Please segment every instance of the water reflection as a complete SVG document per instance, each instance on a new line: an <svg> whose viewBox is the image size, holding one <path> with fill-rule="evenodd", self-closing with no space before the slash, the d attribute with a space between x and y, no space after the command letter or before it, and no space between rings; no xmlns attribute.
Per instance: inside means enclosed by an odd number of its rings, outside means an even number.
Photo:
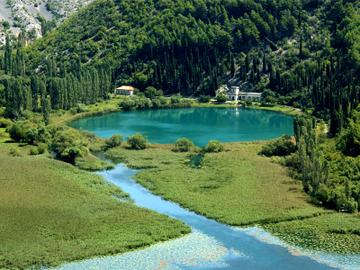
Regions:
<svg viewBox="0 0 360 270"><path fill-rule="evenodd" d="M102 137L109 137L115 133L119 133L126 137L138 132L147 136L151 143L174 143L179 137L187 137L193 140L197 145L202 146L212 139L216 139L223 142L246 141L263 140L275 138L285 134L289 135L293 134L293 121L292 117L278 113L260 110L219 108L191 108L187 109L169 109L123 112L110 114L96 117L81 119L72 123L73 127L93 132Z"/></svg>

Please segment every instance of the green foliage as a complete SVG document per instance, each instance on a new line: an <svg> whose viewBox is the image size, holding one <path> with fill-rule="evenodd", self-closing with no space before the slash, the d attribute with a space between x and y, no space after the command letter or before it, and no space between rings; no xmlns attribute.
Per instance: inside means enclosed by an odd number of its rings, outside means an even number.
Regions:
<svg viewBox="0 0 360 270"><path fill-rule="evenodd" d="M355 157L360 155L360 122L357 122L351 121L348 128L342 132L342 133L338 139L338 143L337 146L340 151L346 155Z"/></svg>
<svg viewBox="0 0 360 270"><path fill-rule="evenodd" d="M287 156L295 152L297 149L296 145L292 137L287 135L275 140L265 145L262 149L259 154L264 155L268 157L277 156Z"/></svg>
<svg viewBox="0 0 360 270"><path fill-rule="evenodd" d="M54 137L50 146L51 151L53 151L57 158L66 162L73 164L75 164L76 158L83 157L88 154L88 140L77 131L67 128L63 129L61 128L55 132Z"/></svg>
<svg viewBox="0 0 360 270"><path fill-rule="evenodd" d="M121 146L123 139L124 138L120 135L113 135L113 136L105 141L104 151L105 150L106 150L120 146Z"/></svg>
<svg viewBox="0 0 360 270"><path fill-rule="evenodd" d="M18 121L12 124L8 130L10 136L13 140L17 142L21 142L30 144L34 144L47 141L49 136L46 129L45 128L34 123L28 120L24 120L26 121Z"/></svg>
<svg viewBox="0 0 360 270"><path fill-rule="evenodd" d="M195 146L194 145L192 141L187 138L181 138L176 141L176 142L173 149L171 149L175 152L189 152L193 150Z"/></svg>
<svg viewBox="0 0 360 270"><path fill-rule="evenodd" d="M13 157L20 157L22 156L21 153L18 148L11 148L9 152L9 155Z"/></svg>
<svg viewBox="0 0 360 270"><path fill-rule="evenodd" d="M295 127L295 132L298 148L297 152L286 159L285 163L296 171L296 176L302 180L304 190L310 195L314 202L331 209L353 213L359 211L359 194L360 186L358 181L360 173L360 158L346 157L336 149L335 143L332 143L325 140L323 143L319 143L318 136L315 132L314 124L312 119L301 118L297 120ZM337 145L346 145L344 142L348 135L343 135L346 137L341 137Z"/></svg>
<svg viewBox="0 0 360 270"><path fill-rule="evenodd" d="M199 102L202 103L209 103L211 99L211 97L206 95L201 95L198 99Z"/></svg>
<svg viewBox="0 0 360 270"><path fill-rule="evenodd" d="M12 121L10 119L2 118L0 116L0 128L7 128L11 126L12 125Z"/></svg>
<svg viewBox="0 0 360 270"><path fill-rule="evenodd" d="M0 204L3 208L0 212L0 228L1 250L0 269L27 269L40 268L44 266L51 268L68 262L82 260L88 258L123 253L146 247L155 243L178 237L190 232L189 228L181 222L142 208L138 208L129 200L128 195L95 174L80 170L68 164L44 157L33 158L23 157L10 157L7 152L13 147L18 150L24 148L13 145L0 144L0 165L1 177L10 180L1 181L0 196ZM79 238L86 248L79 248Z"/></svg>
<svg viewBox="0 0 360 270"><path fill-rule="evenodd" d="M199 154L189 155L189 153L174 152L171 145L155 145L143 151L132 151L124 147L111 149L108 153L109 158L124 162L132 168L142 169L136 176L136 180L156 194L160 194L166 199L179 203L185 207L206 216L228 224L235 225L263 224L304 217L309 217L325 211L306 202L306 195L302 192L300 183L290 178L286 169L266 158L258 155L263 143L232 143L227 146L228 150L217 154Z"/></svg>
<svg viewBox="0 0 360 270"><path fill-rule="evenodd" d="M163 92L160 90L158 90L154 87L150 86L146 88L144 93L147 98L153 99L158 97L163 96Z"/></svg>
<svg viewBox="0 0 360 270"><path fill-rule="evenodd" d="M225 103L227 101L227 97L226 94L222 93L219 93L216 97L217 104L218 103Z"/></svg>
<svg viewBox="0 0 360 270"><path fill-rule="evenodd" d="M142 150L146 149L148 142L147 144L147 140L143 135L139 134L135 134L135 135L129 137L127 141L128 145L129 145L130 149L137 150Z"/></svg>
<svg viewBox="0 0 360 270"><path fill-rule="evenodd" d="M273 224L269 224L265 225L265 229L269 230L272 234L293 245L305 248L310 250L325 251L330 253L345 254L358 254L360 251L360 218L356 215L333 213L329 213L321 216L299 220L289 221Z"/></svg>
<svg viewBox="0 0 360 270"><path fill-rule="evenodd" d="M205 147L205 149L204 147L205 152L212 153L219 153L224 151L225 149L223 145L218 141L214 140L209 141L208 143Z"/></svg>

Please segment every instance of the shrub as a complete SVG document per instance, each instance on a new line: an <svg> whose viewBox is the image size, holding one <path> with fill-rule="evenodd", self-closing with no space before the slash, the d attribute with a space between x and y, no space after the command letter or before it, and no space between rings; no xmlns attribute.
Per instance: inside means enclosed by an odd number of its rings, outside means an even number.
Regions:
<svg viewBox="0 0 360 270"><path fill-rule="evenodd" d="M216 153L223 152L225 150L223 145L218 141L214 140L210 140L212 141L209 141L207 145L206 145L204 150L206 151L204 152L212 153Z"/></svg>
<svg viewBox="0 0 360 270"><path fill-rule="evenodd" d="M292 136L284 136L264 146L259 154L264 155L268 157L275 156L287 156L295 152L297 149L296 145L294 141L291 137Z"/></svg>
<svg viewBox="0 0 360 270"><path fill-rule="evenodd" d="M140 97L139 96L131 98L134 100L135 104L134 110L135 109L148 109L152 107L152 103L150 99L145 97Z"/></svg>
<svg viewBox="0 0 360 270"><path fill-rule="evenodd" d="M9 156L10 155L14 157L21 157L21 151L20 153L19 149L15 148L11 148L9 152Z"/></svg>
<svg viewBox="0 0 360 270"><path fill-rule="evenodd" d="M37 149L39 154L43 154L47 151L48 147L48 145L44 143L39 143Z"/></svg>
<svg viewBox="0 0 360 270"><path fill-rule="evenodd" d="M356 157L360 154L360 124L357 123L353 121L351 121L348 128L342 133L337 142L337 147L340 151L346 155Z"/></svg>
<svg viewBox="0 0 360 270"><path fill-rule="evenodd" d="M88 141L79 132L69 129L64 129L62 130L58 130L55 134L50 148L54 153L57 158L66 162L73 164L75 164L76 158L85 156L88 152Z"/></svg>
<svg viewBox="0 0 360 270"><path fill-rule="evenodd" d="M141 150L146 149L147 145L147 141L145 137L143 135L139 134L135 134L135 135L129 137L127 142L128 142L130 148L136 150Z"/></svg>
<svg viewBox="0 0 360 270"><path fill-rule="evenodd" d="M31 148L30 151L30 155L39 155L39 153L38 148Z"/></svg>
<svg viewBox="0 0 360 270"><path fill-rule="evenodd" d="M136 109L136 102L130 97L126 97L120 101L119 106L119 107L125 111L127 111L131 110Z"/></svg>
<svg viewBox="0 0 360 270"><path fill-rule="evenodd" d="M227 101L227 97L226 94L222 93L219 93L216 97L217 104L218 103L225 103Z"/></svg>
<svg viewBox="0 0 360 270"><path fill-rule="evenodd" d="M106 150L120 146L122 144L123 138L121 135L113 135L113 136L105 141L105 148L104 146L105 150Z"/></svg>
<svg viewBox="0 0 360 270"><path fill-rule="evenodd" d="M198 100L200 103L209 103L211 99L211 97L206 95L201 95Z"/></svg>
<svg viewBox="0 0 360 270"><path fill-rule="evenodd" d="M0 128L7 128L11 126L12 125L12 121L8 119L4 118L0 118Z"/></svg>
<svg viewBox="0 0 360 270"><path fill-rule="evenodd" d="M82 104L80 103L75 106L76 107L71 108L70 112L73 114L81 113L86 112L89 110L87 109L85 104Z"/></svg>
<svg viewBox="0 0 360 270"><path fill-rule="evenodd" d="M18 121L11 125L11 126L8 131L12 139L17 142L21 142L30 144L34 144L38 137L38 126L35 124L27 120L23 121Z"/></svg>
<svg viewBox="0 0 360 270"><path fill-rule="evenodd" d="M175 105L177 104L181 104L182 100L182 98L180 94L176 94L178 95L171 96L170 101L171 99L171 104Z"/></svg>
<svg viewBox="0 0 360 270"><path fill-rule="evenodd" d="M163 92L160 90L158 90L154 87L150 86L146 88L144 93L145 95L145 97L152 99L157 98L155 97L163 96Z"/></svg>
<svg viewBox="0 0 360 270"><path fill-rule="evenodd" d="M181 138L177 140L173 149L171 149L175 152L187 152L191 151L194 147L194 145L192 141L186 138Z"/></svg>

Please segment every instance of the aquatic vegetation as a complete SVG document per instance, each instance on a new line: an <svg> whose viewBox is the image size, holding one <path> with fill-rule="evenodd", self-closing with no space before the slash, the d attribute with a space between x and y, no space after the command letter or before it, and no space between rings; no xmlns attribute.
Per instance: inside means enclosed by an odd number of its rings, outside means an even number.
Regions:
<svg viewBox="0 0 360 270"><path fill-rule="evenodd" d="M108 184L99 176L78 169L68 164L50 159L45 156L28 156L29 146L20 147L16 144L0 144L0 180L1 184L0 193L0 269L21 269L35 265L40 266L58 265L63 262L77 260L97 256L121 253L150 245L158 242L177 237L189 232L189 228L182 223L151 211L137 207L127 200L118 201L118 197L127 199L127 195L114 186ZM14 149L22 157L11 157L8 153L10 149Z"/></svg>

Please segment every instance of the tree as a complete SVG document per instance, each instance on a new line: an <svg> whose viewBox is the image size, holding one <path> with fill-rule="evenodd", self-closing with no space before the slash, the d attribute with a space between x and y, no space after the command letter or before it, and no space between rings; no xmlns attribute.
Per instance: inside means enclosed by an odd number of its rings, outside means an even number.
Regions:
<svg viewBox="0 0 360 270"><path fill-rule="evenodd" d="M6 39L5 49L4 56L4 66L5 74L6 74L10 75L12 72L12 50L10 38L7 34Z"/></svg>
<svg viewBox="0 0 360 270"><path fill-rule="evenodd" d="M50 122L50 119L51 105L50 97L47 97L43 100L42 105L42 112L44 121L47 126Z"/></svg>

